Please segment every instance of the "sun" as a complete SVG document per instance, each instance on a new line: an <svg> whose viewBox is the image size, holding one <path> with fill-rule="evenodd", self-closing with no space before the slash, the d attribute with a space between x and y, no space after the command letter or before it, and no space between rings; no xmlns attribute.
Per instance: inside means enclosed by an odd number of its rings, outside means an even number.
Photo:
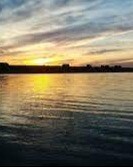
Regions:
<svg viewBox="0 0 133 167"><path fill-rule="evenodd" d="M32 62L32 64L39 65L44 65L50 62L49 58L36 58L38 59L34 59Z"/></svg>
<svg viewBox="0 0 133 167"><path fill-rule="evenodd" d="M52 58L54 57L50 58L52 57L47 57L45 58L33 58L29 60L24 62L24 64L29 65L36 65L40 66L47 65L54 65L59 64L59 59L56 57Z"/></svg>

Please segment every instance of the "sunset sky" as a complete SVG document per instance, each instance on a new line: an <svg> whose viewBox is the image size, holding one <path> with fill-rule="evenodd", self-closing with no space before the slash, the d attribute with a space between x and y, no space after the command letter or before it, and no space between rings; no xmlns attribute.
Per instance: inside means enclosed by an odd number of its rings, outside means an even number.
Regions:
<svg viewBox="0 0 133 167"><path fill-rule="evenodd" d="M0 62L7 62L10 64L35 64L39 65L44 64L58 64L69 63L72 65L81 65L90 64L94 65L107 64L113 65L116 64L120 64L124 66L133 66L133 0L0 0Z"/></svg>

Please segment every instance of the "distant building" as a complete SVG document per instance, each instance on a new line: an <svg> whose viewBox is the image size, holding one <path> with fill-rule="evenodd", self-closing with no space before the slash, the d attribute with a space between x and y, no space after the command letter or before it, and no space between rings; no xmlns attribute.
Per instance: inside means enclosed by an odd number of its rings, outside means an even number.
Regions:
<svg viewBox="0 0 133 167"><path fill-rule="evenodd" d="M88 63L86 67L90 69L91 68L93 67L89 64Z"/></svg>
<svg viewBox="0 0 133 167"><path fill-rule="evenodd" d="M2 62L1 64L0 62L0 67L6 67L10 65L7 63Z"/></svg>
<svg viewBox="0 0 133 167"><path fill-rule="evenodd" d="M65 72L69 71L70 67L70 65L68 64L63 64L62 67L62 71Z"/></svg>
<svg viewBox="0 0 133 167"><path fill-rule="evenodd" d="M7 63L0 63L0 72L5 72L10 70L9 64Z"/></svg>
<svg viewBox="0 0 133 167"><path fill-rule="evenodd" d="M108 65L101 65L101 68L107 69L111 67Z"/></svg>
<svg viewBox="0 0 133 167"><path fill-rule="evenodd" d="M69 68L71 66L68 64L64 64L63 63L62 68Z"/></svg>
<svg viewBox="0 0 133 167"><path fill-rule="evenodd" d="M115 65L114 68L119 69L123 68L119 65Z"/></svg>

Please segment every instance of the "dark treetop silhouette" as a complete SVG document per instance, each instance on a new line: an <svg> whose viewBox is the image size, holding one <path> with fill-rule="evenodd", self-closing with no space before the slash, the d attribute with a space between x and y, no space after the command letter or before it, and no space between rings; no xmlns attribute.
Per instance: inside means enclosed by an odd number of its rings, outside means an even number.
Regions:
<svg viewBox="0 0 133 167"><path fill-rule="evenodd" d="M102 72L133 72L133 68L131 67L122 67L118 65L112 66L105 65L97 66L94 67L90 65L82 66L71 66L68 64L64 64L61 66L48 66L42 65L44 66L30 65L10 65L7 63L0 63L0 73L5 73L9 74L12 73L82 73L97 72L95 73Z"/></svg>

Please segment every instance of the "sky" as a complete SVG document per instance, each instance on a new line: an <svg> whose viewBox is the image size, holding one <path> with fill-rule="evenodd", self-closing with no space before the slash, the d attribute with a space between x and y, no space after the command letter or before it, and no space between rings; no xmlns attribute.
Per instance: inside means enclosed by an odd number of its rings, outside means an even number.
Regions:
<svg viewBox="0 0 133 167"><path fill-rule="evenodd" d="M7 62L10 64L23 64L32 65L30 64L40 65L44 64L53 65L68 63L71 65L84 65L88 64L97 65L105 64L112 65L133 66L133 0L0 0L0 62Z"/></svg>

